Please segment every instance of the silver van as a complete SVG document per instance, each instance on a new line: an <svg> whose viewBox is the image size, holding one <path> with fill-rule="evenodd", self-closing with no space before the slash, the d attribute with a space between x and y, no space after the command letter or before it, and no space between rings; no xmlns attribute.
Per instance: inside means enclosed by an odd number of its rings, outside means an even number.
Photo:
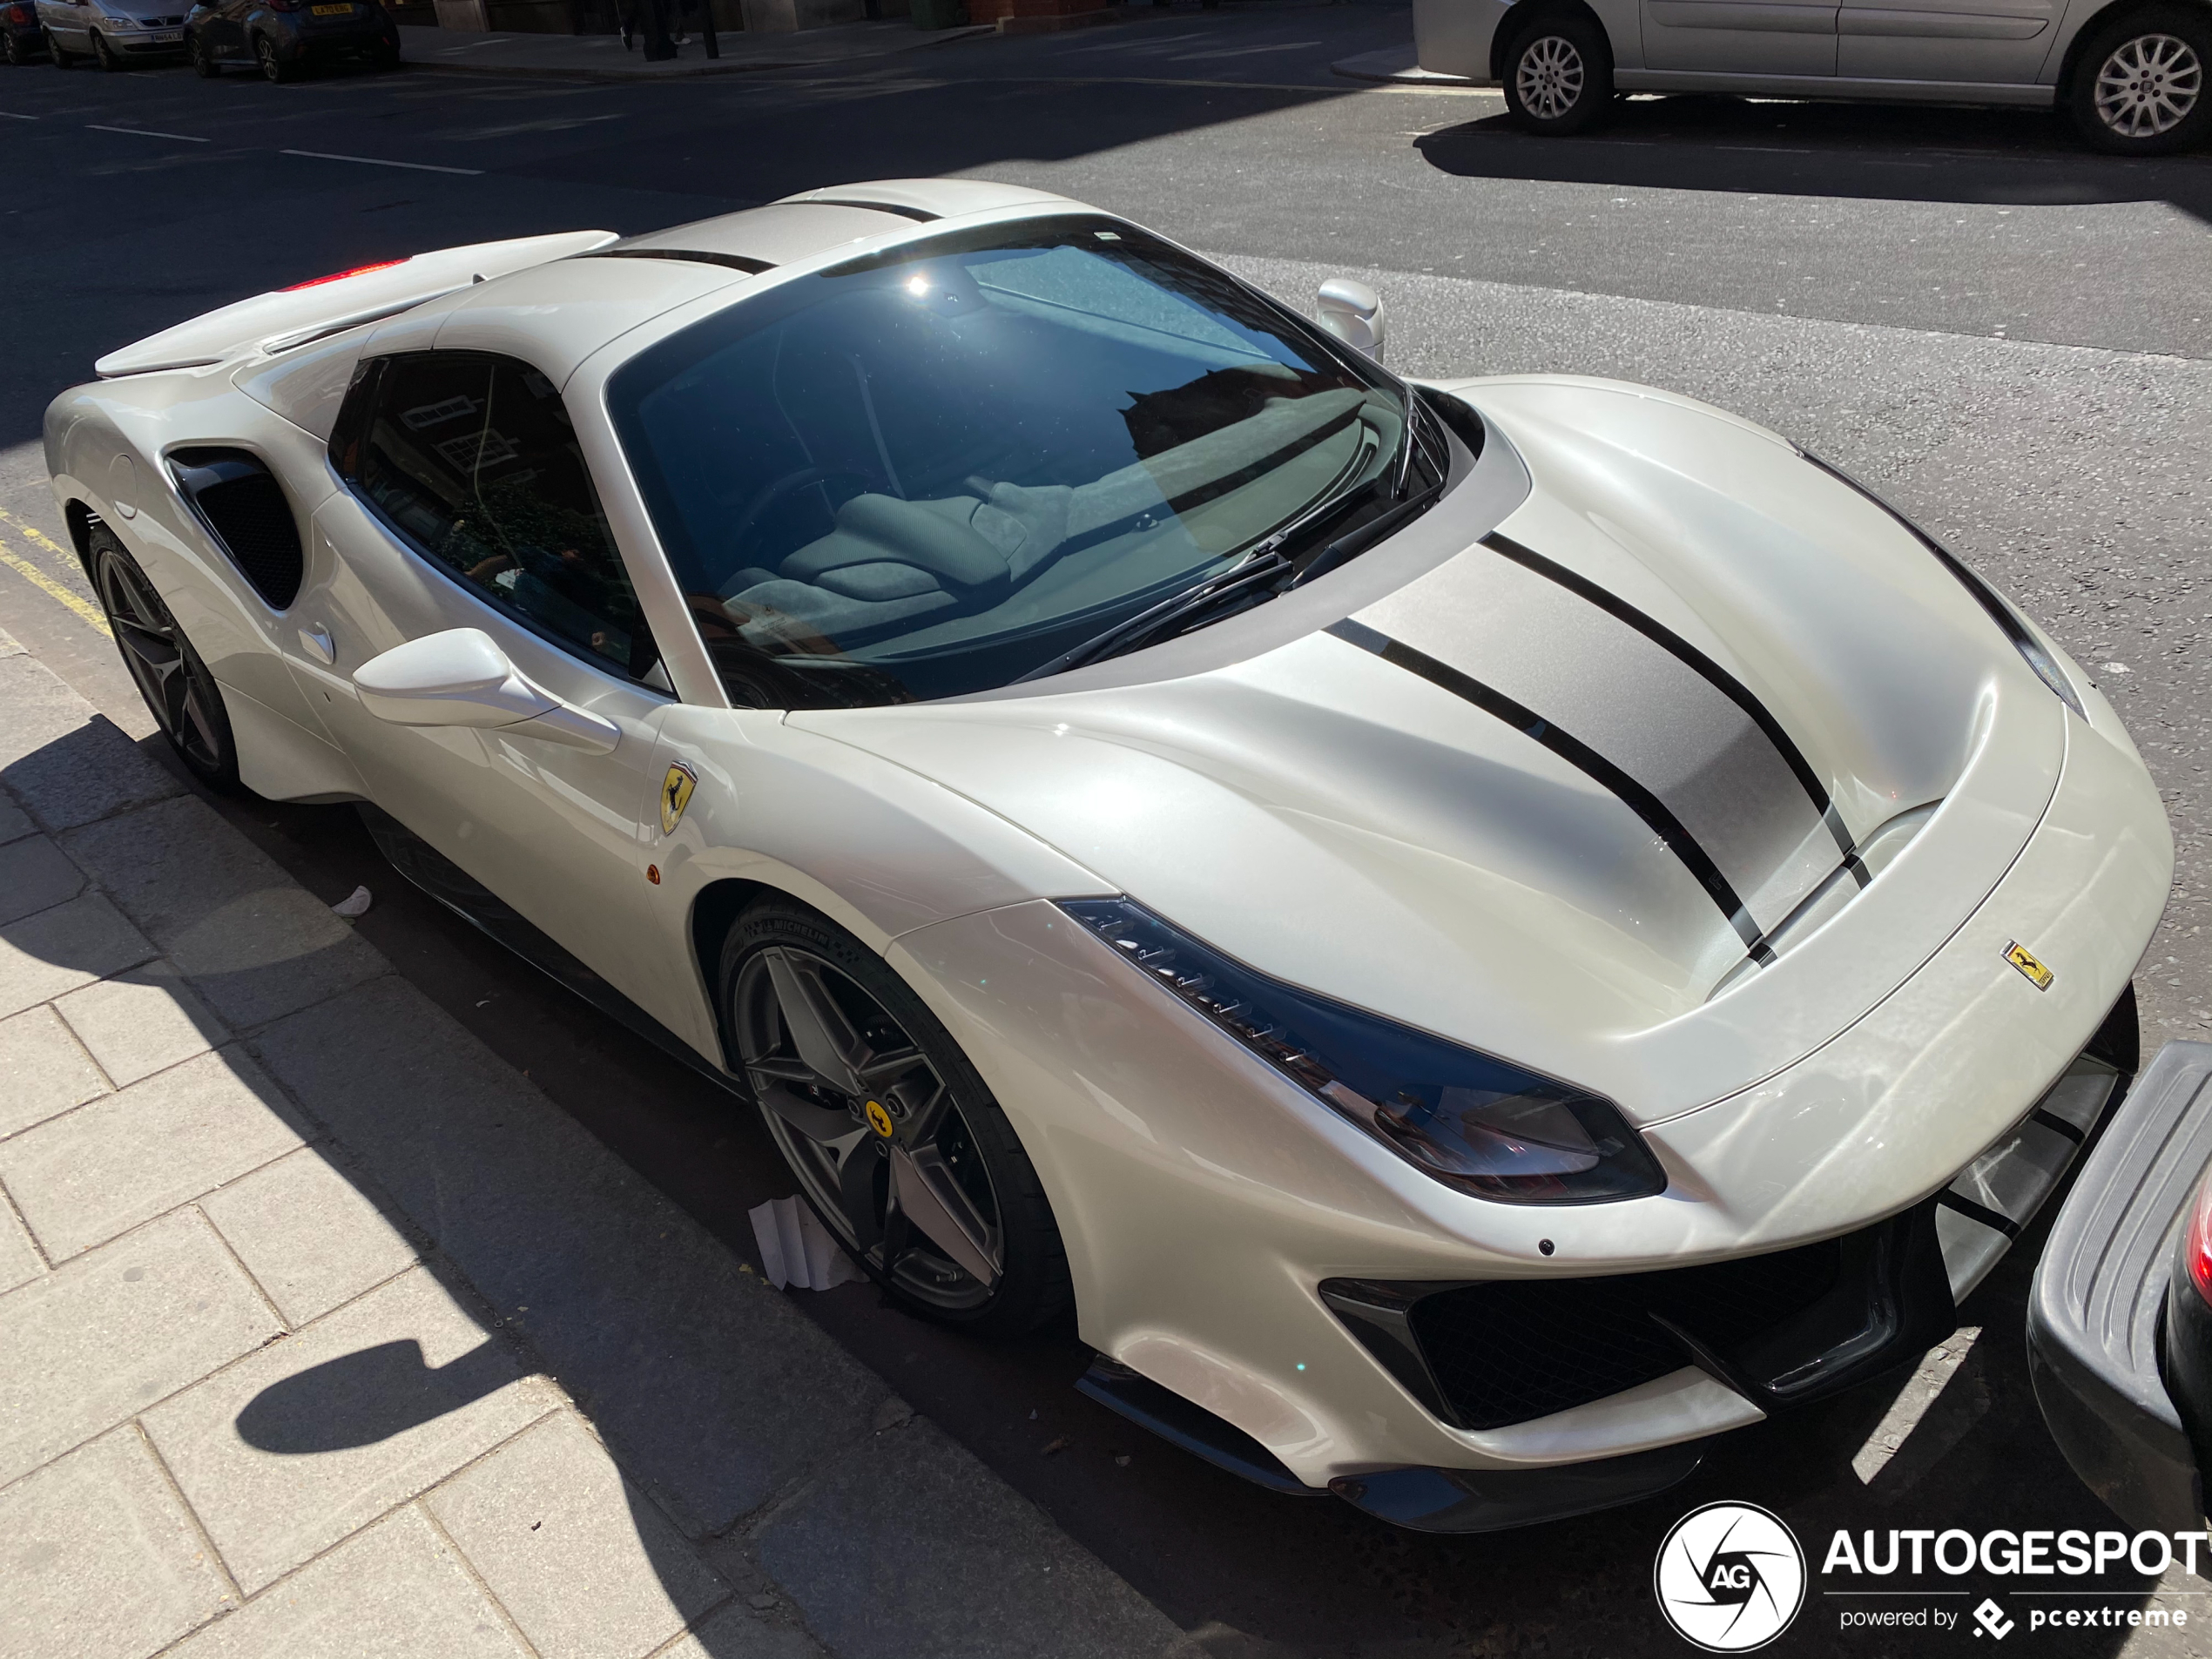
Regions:
<svg viewBox="0 0 2212 1659"><path fill-rule="evenodd" d="M176 3L190 4L190 0L37 0L37 13L51 59L58 67L67 67L75 60L90 57L109 71L120 69L129 63L181 55L185 15L172 10Z"/></svg>
<svg viewBox="0 0 2212 1659"><path fill-rule="evenodd" d="M1617 91L1687 91L2062 108L2087 142L2116 153L2162 154L2202 140L2212 117L2204 79L2212 54L2212 4L2206 0L1858 0L1843 5L1791 0L1413 0L1418 61L1422 70L1503 86L1510 114L1528 132L1577 132L1601 118Z"/></svg>

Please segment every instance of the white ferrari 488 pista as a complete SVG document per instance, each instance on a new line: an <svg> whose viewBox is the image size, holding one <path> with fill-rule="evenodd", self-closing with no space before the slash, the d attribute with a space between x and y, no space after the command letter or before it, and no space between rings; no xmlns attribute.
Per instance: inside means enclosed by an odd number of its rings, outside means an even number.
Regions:
<svg viewBox="0 0 2212 1659"><path fill-rule="evenodd" d="M1770 430L1679 395L1611 381L1534 374L1415 385L1384 370L1372 296L1330 284L1317 325L1132 222L1045 193L968 180L837 188L639 238L586 232L433 253L242 301L115 353L49 411L45 448L59 503L129 665L171 740L201 779L284 800L357 802L390 860L442 900L757 1106L807 1201L867 1272L910 1308L986 1333L1071 1317L1098 1355L1083 1388L1195 1452L1286 1493L1337 1495L1406 1526L1474 1531L1621 1503L1682 1479L1710 1436L1827 1396L1921 1354L2046 1197L2137 1063L2130 977L2166 900L2173 852L2158 793L2108 703L2053 642L1964 564L1864 488Z"/></svg>

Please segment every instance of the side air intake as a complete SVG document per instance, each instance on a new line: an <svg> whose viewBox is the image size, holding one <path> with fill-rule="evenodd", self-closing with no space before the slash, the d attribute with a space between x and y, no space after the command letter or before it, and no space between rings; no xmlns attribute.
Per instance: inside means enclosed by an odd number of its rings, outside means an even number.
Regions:
<svg viewBox="0 0 2212 1659"><path fill-rule="evenodd" d="M292 605L303 579L303 553L297 524L281 487L263 462L247 451L228 448L194 448L172 452L166 459L181 494L218 543L266 603L280 612Z"/></svg>

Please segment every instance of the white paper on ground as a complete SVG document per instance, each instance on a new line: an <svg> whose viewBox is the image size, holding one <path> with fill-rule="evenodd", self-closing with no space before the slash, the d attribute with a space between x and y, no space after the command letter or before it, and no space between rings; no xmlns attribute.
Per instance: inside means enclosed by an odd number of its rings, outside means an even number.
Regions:
<svg viewBox="0 0 2212 1659"><path fill-rule="evenodd" d="M803 1200L792 1197L768 1202L748 1211L766 1278L778 1290L792 1287L823 1291L864 1277Z"/></svg>

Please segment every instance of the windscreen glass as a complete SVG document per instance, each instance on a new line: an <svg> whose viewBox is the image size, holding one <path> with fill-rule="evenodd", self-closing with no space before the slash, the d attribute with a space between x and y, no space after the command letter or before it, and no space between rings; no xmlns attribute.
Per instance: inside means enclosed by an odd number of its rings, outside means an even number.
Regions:
<svg viewBox="0 0 2212 1659"><path fill-rule="evenodd" d="M764 707L858 705L959 694L1004 685L1257 555L1292 556L1402 474L1408 407L1395 381L1269 300L1124 224L1088 218L1028 222L934 239L786 283L678 333L625 366L611 381L609 406L658 530L733 701Z"/></svg>

